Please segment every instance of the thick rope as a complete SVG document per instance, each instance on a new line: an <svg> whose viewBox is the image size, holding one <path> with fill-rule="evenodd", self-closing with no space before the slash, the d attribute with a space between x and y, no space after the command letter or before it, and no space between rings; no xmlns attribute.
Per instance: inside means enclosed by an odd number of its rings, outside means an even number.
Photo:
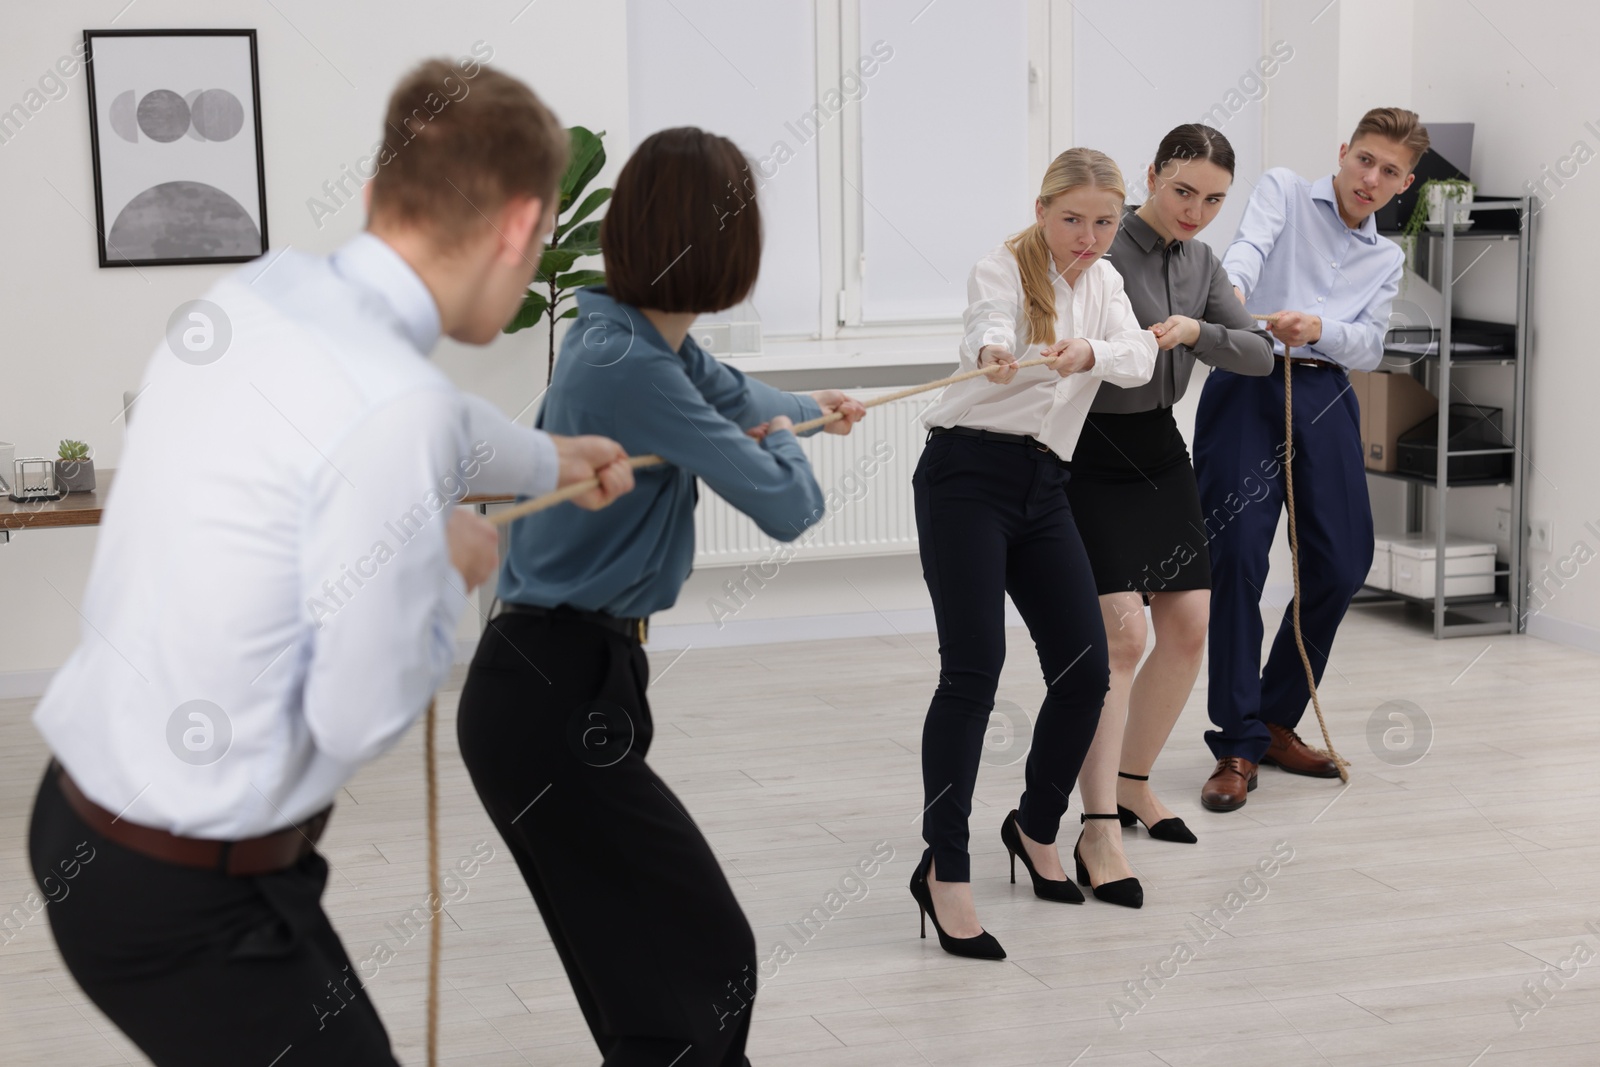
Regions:
<svg viewBox="0 0 1600 1067"><path fill-rule="evenodd" d="M1301 595L1293 470L1292 407L1292 371L1291 348L1285 344L1284 359L1285 381L1285 422L1286 448L1285 477L1292 576L1293 580L1292 626L1297 647L1305 674L1309 692L1325 744L1324 754L1333 760L1343 781L1349 782L1349 763L1334 748L1321 705L1313 670L1303 638L1300 613ZM1253 315L1255 319L1272 323L1273 316Z"/></svg>
<svg viewBox="0 0 1600 1067"><path fill-rule="evenodd" d="M582 495L598 487L598 478L591 478L539 496L489 516L489 521L497 525L504 525L526 515L544 510ZM1002 369L1002 365L996 364L964 372L921 385L907 388L862 402L864 407L871 408L911 396L996 372ZM843 417L838 411L794 425L792 429L797 434L829 424ZM647 454L629 458L629 464L633 469L664 464L665 460L657 455ZM1037 358L1020 362L1015 365L1018 369L1048 364L1048 360Z"/></svg>
<svg viewBox="0 0 1600 1067"><path fill-rule="evenodd" d="M437 716L435 700L430 700L426 713L425 734L427 848L430 923L429 960L426 1041L428 1067L436 1067L438 1050L439 989L442 935L442 900L440 878L437 761L435 737Z"/></svg>

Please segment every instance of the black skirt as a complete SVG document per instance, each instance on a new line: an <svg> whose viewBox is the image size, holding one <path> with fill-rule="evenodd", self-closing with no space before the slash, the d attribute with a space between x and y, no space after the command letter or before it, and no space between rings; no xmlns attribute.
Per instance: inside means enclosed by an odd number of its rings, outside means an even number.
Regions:
<svg viewBox="0 0 1600 1067"><path fill-rule="evenodd" d="M1071 478L1067 486L1070 505L1094 573L1098 595L1126 592L1150 593L1211 588L1211 576L1207 542L1196 481L1186 444L1168 407L1133 414L1091 413L1086 421L1071 461Z"/></svg>

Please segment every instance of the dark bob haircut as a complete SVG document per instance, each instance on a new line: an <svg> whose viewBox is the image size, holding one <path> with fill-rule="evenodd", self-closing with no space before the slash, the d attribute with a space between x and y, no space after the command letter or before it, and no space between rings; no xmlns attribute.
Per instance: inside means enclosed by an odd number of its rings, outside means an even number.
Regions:
<svg viewBox="0 0 1600 1067"><path fill-rule="evenodd" d="M762 247L761 221L748 160L730 140L692 126L659 131L642 142L620 172L601 229L607 288L612 297L626 304L663 311L700 313L724 310L747 298L757 279Z"/></svg>

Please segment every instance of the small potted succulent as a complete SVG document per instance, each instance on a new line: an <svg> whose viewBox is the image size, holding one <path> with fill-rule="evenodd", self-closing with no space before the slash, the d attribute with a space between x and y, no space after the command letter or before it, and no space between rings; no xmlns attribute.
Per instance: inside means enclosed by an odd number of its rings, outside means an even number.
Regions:
<svg viewBox="0 0 1600 1067"><path fill-rule="evenodd" d="M94 467L88 444L80 441L64 440L60 442L56 464L56 479L59 490L64 493L93 491L96 486Z"/></svg>

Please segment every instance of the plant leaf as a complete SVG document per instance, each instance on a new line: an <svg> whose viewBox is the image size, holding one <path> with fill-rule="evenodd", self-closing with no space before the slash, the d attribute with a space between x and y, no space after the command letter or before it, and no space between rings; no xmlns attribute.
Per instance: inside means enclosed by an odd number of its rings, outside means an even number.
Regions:
<svg viewBox="0 0 1600 1067"><path fill-rule="evenodd" d="M525 295L522 306L504 329L504 333L513 333L536 325L548 309L549 303L546 297L530 289Z"/></svg>
<svg viewBox="0 0 1600 1067"><path fill-rule="evenodd" d="M580 254L591 255L600 253L600 220L583 223L570 229L560 241L557 247L562 249L585 250Z"/></svg>
<svg viewBox="0 0 1600 1067"><path fill-rule="evenodd" d="M604 165L606 157L601 139L604 135L604 130L598 135L581 126L569 127L570 149L569 163L561 179L559 212L565 212L576 198Z"/></svg>
<svg viewBox="0 0 1600 1067"><path fill-rule="evenodd" d="M606 186L590 193L565 222L560 230L563 235L591 214L610 199L612 190Z"/></svg>
<svg viewBox="0 0 1600 1067"><path fill-rule="evenodd" d="M559 319L567 319L576 317L579 309L575 306L570 308L557 317Z"/></svg>
<svg viewBox="0 0 1600 1067"><path fill-rule="evenodd" d="M581 270L559 275L555 280L557 285L563 290L577 289L587 286L604 284L606 277L604 270Z"/></svg>
<svg viewBox="0 0 1600 1067"><path fill-rule="evenodd" d="M570 269L574 263L583 253L579 250L552 248L546 248L541 257L536 280L547 284L551 282L560 274Z"/></svg>

